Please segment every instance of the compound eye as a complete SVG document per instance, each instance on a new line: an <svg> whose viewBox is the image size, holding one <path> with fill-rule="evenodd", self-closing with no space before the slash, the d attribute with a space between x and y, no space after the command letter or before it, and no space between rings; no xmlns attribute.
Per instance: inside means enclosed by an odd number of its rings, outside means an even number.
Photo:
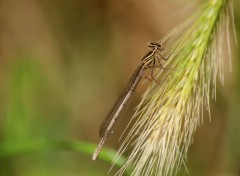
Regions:
<svg viewBox="0 0 240 176"><path fill-rule="evenodd" d="M157 45L160 49L162 46L162 45L158 43L155 43L155 45Z"/></svg>
<svg viewBox="0 0 240 176"><path fill-rule="evenodd" d="M164 48L162 44L155 42L157 43L153 43L153 45L158 47L158 49L163 50Z"/></svg>
<svg viewBox="0 0 240 176"><path fill-rule="evenodd" d="M148 47L152 48L156 45L152 42L150 42L146 45L148 45Z"/></svg>
<svg viewBox="0 0 240 176"><path fill-rule="evenodd" d="M161 49L159 50L164 50L164 46L162 45L161 44L159 48Z"/></svg>

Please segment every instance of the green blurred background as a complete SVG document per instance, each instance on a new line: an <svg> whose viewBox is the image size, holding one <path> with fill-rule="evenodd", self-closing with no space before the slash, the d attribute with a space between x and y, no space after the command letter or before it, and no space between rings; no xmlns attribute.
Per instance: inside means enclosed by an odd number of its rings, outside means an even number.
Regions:
<svg viewBox="0 0 240 176"><path fill-rule="evenodd" d="M173 27L178 25L195 10L190 10L180 15L174 15L179 10L189 6L190 1L186 0L151 0L147 1L131 0L116 1L106 0L66 0L62 1L54 0L0 0L0 7L0 101L0 176L101 176L106 175L112 163L100 160L94 163L91 159L91 154L95 146L99 142L98 133L99 125L126 84L131 74L147 50L146 43L152 40L158 40L169 32ZM199 176L231 176L240 175L240 84L239 59L240 51L233 47L233 69L232 73L226 68L225 75L225 86L218 85L217 101L211 101L211 123L206 113L203 125L199 127L194 137L194 143L190 148L186 164L188 169L181 168L180 175ZM122 116L115 131L114 136L110 137L106 145L116 150L121 144L117 141L133 112L133 108L137 105L146 86L139 86L132 101ZM240 23L239 1L235 0L234 4L236 29L239 37ZM109 174L113 175L114 171Z"/></svg>

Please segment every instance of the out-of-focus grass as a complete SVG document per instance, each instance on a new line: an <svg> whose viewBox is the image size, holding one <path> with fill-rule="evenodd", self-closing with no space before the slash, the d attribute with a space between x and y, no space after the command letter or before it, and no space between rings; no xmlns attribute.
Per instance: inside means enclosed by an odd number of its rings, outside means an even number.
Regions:
<svg viewBox="0 0 240 176"><path fill-rule="evenodd" d="M59 110L62 106L62 102L55 102L54 98L51 94L54 88L48 88L48 81L42 72L38 65L36 65L30 57L23 56L14 63L12 63L8 71L7 78L9 85L5 86L6 90L5 95L2 95L6 101L5 108L6 112L1 124L2 132L0 147L0 175L11 175L16 172L20 175L34 175L38 173L38 175L58 175L58 173L61 169L54 170L56 163L64 163L58 159L57 152L61 153L66 151L74 152L79 155L87 155L90 160L96 146L97 145L77 140L70 141L67 137L67 117L66 113L58 114L53 112ZM104 149L98 159L111 163L116 153L112 150L108 149ZM32 158L31 165L36 168L33 171L23 167L17 167L18 160L25 163L26 157ZM124 161L123 157L116 165L121 166ZM48 109L56 106L60 106L59 108L53 109ZM61 113L68 110L61 109ZM49 157L48 155L57 155L53 157ZM83 161L78 163L83 165ZM39 172L41 170L45 170L45 172ZM66 136L66 140L65 141L63 136ZM70 163L74 161L69 160ZM53 116L59 116L57 118Z"/></svg>

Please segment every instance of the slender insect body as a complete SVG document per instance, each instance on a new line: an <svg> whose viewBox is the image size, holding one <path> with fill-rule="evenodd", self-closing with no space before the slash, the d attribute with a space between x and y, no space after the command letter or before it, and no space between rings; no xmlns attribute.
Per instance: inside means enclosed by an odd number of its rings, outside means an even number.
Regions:
<svg viewBox="0 0 240 176"><path fill-rule="evenodd" d="M153 68L155 64L155 56L158 52L158 50L163 51L164 49L163 45L159 43L151 42L147 46L153 49L147 53L141 60L140 64L133 74L128 84L127 88L122 94L117 101L107 117L103 123L101 124L99 134L101 139L99 144L94 153L92 159L96 160L106 140L111 133L113 133L113 128L121 111L122 111L129 99L135 90L141 79L144 75L145 71L152 65Z"/></svg>

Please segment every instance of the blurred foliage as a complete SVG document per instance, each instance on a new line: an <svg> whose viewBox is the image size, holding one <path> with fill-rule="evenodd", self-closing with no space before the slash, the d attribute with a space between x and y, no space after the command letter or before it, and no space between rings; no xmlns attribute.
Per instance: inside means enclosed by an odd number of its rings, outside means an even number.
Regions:
<svg viewBox="0 0 240 176"><path fill-rule="evenodd" d="M161 38L165 33L184 19L184 15L175 17L170 21L168 17L186 5L190 1L152 1L148 2L128 1L119 2L91 0L72 0L68 1L46 0L24 0L20 1L8 0L1 0L0 5L0 79L1 83L0 90L0 176L39 176L58 175L99 176L107 174L115 151L106 148L100 156L99 161L95 162L91 161L91 155L98 140L98 127L126 83L129 76L146 50L146 44L149 40ZM189 161L186 163L189 171L187 175L239 175L240 155L238 147L240 135L238 128L240 96L239 92L240 84L238 69L239 61L234 59L233 73L226 75L225 87L218 86L217 102L212 102L212 124L206 119L198 131L189 154ZM133 102L127 113L123 115L113 136L107 143L115 149L120 145L117 140L131 115L135 102ZM239 37L240 16L238 10L239 2L235 1L236 22L237 32ZM186 171L183 167L181 175L186 175ZM140 87L135 97L140 97ZM238 58L240 53L237 53L234 58ZM110 174L114 173L114 168Z"/></svg>

